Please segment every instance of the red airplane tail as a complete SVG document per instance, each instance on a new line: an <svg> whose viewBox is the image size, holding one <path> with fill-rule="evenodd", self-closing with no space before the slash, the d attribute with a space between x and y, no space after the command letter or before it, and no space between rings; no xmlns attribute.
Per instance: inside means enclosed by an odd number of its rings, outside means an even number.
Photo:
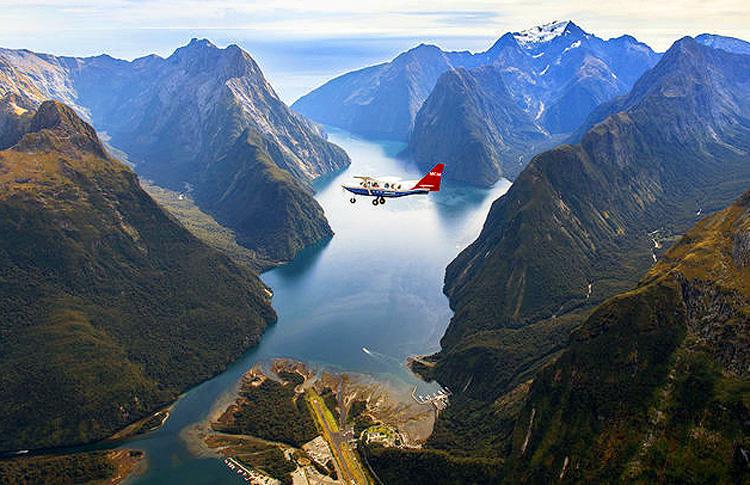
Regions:
<svg viewBox="0 0 750 485"><path fill-rule="evenodd" d="M424 189L429 189L429 191L434 191L436 192L440 190L441 181L444 167L444 163L438 163L412 188L415 189L419 188Z"/></svg>

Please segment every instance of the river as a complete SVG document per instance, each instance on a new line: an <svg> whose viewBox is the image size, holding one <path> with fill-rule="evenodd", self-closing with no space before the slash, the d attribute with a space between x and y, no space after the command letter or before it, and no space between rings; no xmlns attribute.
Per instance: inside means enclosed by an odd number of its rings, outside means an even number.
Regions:
<svg viewBox="0 0 750 485"><path fill-rule="evenodd" d="M440 193L389 200L384 206L373 206L367 198L352 205L340 185L354 175L388 175L411 179L421 178L420 171L393 157L404 147L400 143L366 141L341 131L329 129L330 139L345 149L353 162L346 171L316 185L317 197L336 235L329 242L303 251L293 262L263 274L263 279L274 291L273 305L278 314L278 322L265 333L259 345L246 353L223 373L186 392L176 403L164 427L154 432L126 442L121 446L145 450L148 458L148 469L144 474L130 478L129 483L146 484L185 483L197 484L239 483L219 459L195 456L188 450L183 431L206 417L219 400L235 388L241 376L257 362L281 356L298 359L322 368L363 373L398 387L430 386L419 381L403 364L407 356L435 352L452 314L442 290L445 266L478 235L492 201L508 190L510 182L503 180L488 190L444 185Z"/></svg>

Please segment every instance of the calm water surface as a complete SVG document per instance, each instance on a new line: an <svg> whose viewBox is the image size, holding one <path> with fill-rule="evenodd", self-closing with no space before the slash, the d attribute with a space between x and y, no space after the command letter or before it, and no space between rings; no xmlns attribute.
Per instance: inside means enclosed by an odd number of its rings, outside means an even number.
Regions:
<svg viewBox="0 0 750 485"><path fill-rule="evenodd" d="M257 362L276 357L291 357L322 367L368 374L402 389L418 385L427 390L429 384L419 382L404 366L406 356L434 352L452 314L442 290L445 266L478 235L491 203L506 191L510 183L503 180L490 190L483 190L445 186L440 193L388 201L385 206L372 206L369 199L362 198L352 205L340 185L355 175L388 175L411 179L421 178L420 171L393 157L404 145L389 142L377 143L360 139L340 131L330 130L331 140L344 148L353 160L349 169L333 178L318 183L316 197L324 208L335 235L329 242L304 251L291 263L265 273L262 278L274 291L273 305L279 316L278 323L267 331L258 347L248 352L225 372L187 392L176 404L170 418L162 429L123 445L146 450L149 462L148 471L130 483L236 483L240 481L218 459L195 457L188 449L181 435L185 429L205 418L220 398L234 389L241 375Z"/></svg>

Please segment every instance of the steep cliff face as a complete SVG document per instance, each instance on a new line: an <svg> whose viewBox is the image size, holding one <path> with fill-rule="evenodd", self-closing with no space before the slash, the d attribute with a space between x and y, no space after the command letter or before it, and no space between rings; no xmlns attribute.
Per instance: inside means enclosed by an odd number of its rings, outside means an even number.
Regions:
<svg viewBox="0 0 750 485"><path fill-rule="evenodd" d="M398 56L393 61L346 74L332 80L293 103L293 108L316 120L374 138L409 140L414 130L418 140L430 136L415 125L418 112L443 73L460 68L468 69L491 65L496 67L517 105L549 132L555 134L570 132L584 120L591 109L599 103L626 92L643 72L655 64L659 56L648 47L629 36L605 40L585 32L571 21L561 21L539 26L525 31L505 34L486 51L474 54L467 52L445 52L434 46L421 45ZM448 124L461 114L445 110L443 123ZM457 139L458 144L469 142Z"/></svg>
<svg viewBox="0 0 750 485"><path fill-rule="evenodd" d="M750 192L729 208L700 222L663 256L634 290L618 295L598 307L573 337L569 349L534 382L515 429L509 469L517 481L549 481L560 477L574 481L654 481L745 482L750 476L750 467L746 458L750 445L747 420L750 415L750 274L746 265L747 249L744 242L750 229Z"/></svg>
<svg viewBox="0 0 750 485"><path fill-rule="evenodd" d="M348 159L341 149L325 141L319 129L289 109L278 97L251 56L234 44L221 50L206 40L193 39L189 45L177 49L167 60L152 56L129 63L107 58L65 60L72 78L80 93L79 102L85 106L92 106L93 122L112 137L112 142L126 151L138 162L143 164L142 170L156 180L179 183L194 172L199 173L203 167L228 148L244 130L249 129L264 137L275 164L305 181L347 166ZM114 78L120 89L112 90L102 82L103 73Z"/></svg>
<svg viewBox="0 0 750 485"><path fill-rule="evenodd" d="M658 56L645 45L628 36L605 41L585 32L572 22L556 22L535 29L504 35L484 55L477 54L474 60L485 65L464 71L459 75L452 72L445 73L421 108L405 154L425 166L436 160L450 162L447 176L459 181L481 186L493 185L500 177L515 179L533 155L552 146L578 127L598 105L627 92L639 76L656 62ZM457 84L456 77L465 81Z"/></svg>
<svg viewBox="0 0 750 485"><path fill-rule="evenodd" d="M445 52L433 45L422 44L397 56L393 61L349 73L334 79L296 101L291 107L317 121L340 127L371 138L380 139L405 140L413 128L416 114L442 74L456 67L476 64L469 52Z"/></svg>
<svg viewBox="0 0 750 485"><path fill-rule="evenodd" d="M237 229L239 243L255 251L265 258L278 261L287 258L312 242L322 241L333 236L330 226L316 223L325 219L322 208L317 204L308 203L313 194L310 188L273 163L264 147L262 138L245 132L226 153L207 170L204 181L196 192L196 199L217 216L220 223ZM237 174L231 184L226 185L224 175L228 172ZM247 207L262 207L257 211L248 211Z"/></svg>
<svg viewBox="0 0 750 485"><path fill-rule="evenodd" d="M549 136L529 115L518 106L505 85L499 70L490 66L470 70L460 69L450 71L443 74L417 116L414 131L405 154L418 161L426 171L438 161L447 164L446 180L485 186L492 185L501 177L515 178L523 168L525 159L548 140Z"/></svg>
<svg viewBox="0 0 750 485"><path fill-rule="evenodd" d="M669 234L680 233L694 221L697 214L716 210L750 184L750 129L747 93L750 57L704 47L687 37L675 44L656 67L640 79L624 104L626 110L611 116L590 130L579 145L564 145L534 158L505 196L494 203L480 237L456 258L446 272L446 292L456 313L442 341L443 350L435 356L435 366L424 371L454 388L462 388L472 379L467 391L477 396L497 394L518 383L526 371L542 364L546 356L563 347L566 333L585 315L585 308L631 286L653 261L653 231ZM505 344L512 338L517 340L511 349Z"/></svg>
<svg viewBox="0 0 750 485"><path fill-rule="evenodd" d="M215 182L217 177L226 185L241 183L238 173L216 170L215 163L231 149L239 136L248 131L261 141L266 155L278 169L286 171L304 186L313 178L344 168L350 162L342 149L328 142L318 127L289 109L277 96L250 55L235 45L220 49L206 40L195 39L166 59L152 55L129 62L105 56L86 58L55 57L23 51L0 50L0 60L6 68L0 70L0 92L12 93L34 104L50 98L71 102L79 112L87 116L100 131L106 132L112 145L126 152L139 174L176 191L191 187L199 190L208 177ZM282 225L291 230L298 226L315 225L317 230L298 234L289 233L277 234L278 238L263 238L270 245L261 249L288 260L295 254L284 241L291 238L309 244L319 241L311 234L328 234L331 230L311 192L306 186L297 198L300 211L290 210L282 215L288 218ZM218 214L236 209L221 206L221 199L208 201L203 190L202 205ZM245 210L258 214L270 209L263 200L256 198ZM241 173L247 186L255 183L253 171ZM277 242L286 252L272 246ZM239 233L244 227L232 227Z"/></svg>
<svg viewBox="0 0 750 485"><path fill-rule="evenodd" d="M33 114L34 104L27 99L11 93L7 93L4 97L0 97L0 150L8 148L14 145L21 139L28 129Z"/></svg>
<svg viewBox="0 0 750 485"><path fill-rule="evenodd" d="M71 445L100 439L176 398L182 391L220 371L258 340L263 329L276 318L258 277L198 241L142 191L132 170L108 156L92 127L80 119L73 110L57 102L46 101L36 111L19 113L25 129L17 144L0 151L0 308L1 369L0 384L0 450Z"/></svg>

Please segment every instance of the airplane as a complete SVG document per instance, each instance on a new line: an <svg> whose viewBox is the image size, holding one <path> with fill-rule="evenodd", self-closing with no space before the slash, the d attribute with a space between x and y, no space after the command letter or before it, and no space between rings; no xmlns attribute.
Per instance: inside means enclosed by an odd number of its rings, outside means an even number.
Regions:
<svg viewBox="0 0 750 485"><path fill-rule="evenodd" d="M403 181L396 177L382 177L378 178L367 176L357 176L353 177L359 181L357 184L341 185L346 190L354 195L349 199L352 204L356 202L356 196L364 196L373 197L372 204L376 206L385 204L387 198L395 198L420 194L426 194L439 191L444 167L444 163L437 163L420 181Z"/></svg>

